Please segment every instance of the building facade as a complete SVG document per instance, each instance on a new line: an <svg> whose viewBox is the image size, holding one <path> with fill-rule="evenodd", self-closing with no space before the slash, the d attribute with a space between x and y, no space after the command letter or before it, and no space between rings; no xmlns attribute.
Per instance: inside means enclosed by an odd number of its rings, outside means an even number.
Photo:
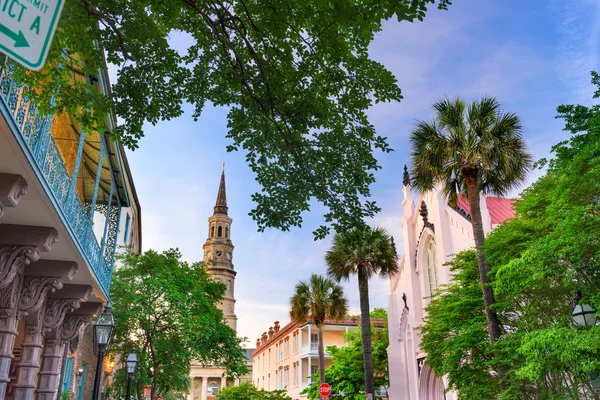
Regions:
<svg viewBox="0 0 600 400"><path fill-rule="evenodd" d="M233 329L237 330L237 318L235 314L235 279L236 273L233 263L233 253L234 247L230 238L232 221L228 213L224 168L221 175L217 198L212 215L208 220L208 231L207 239L203 247L204 254L203 259L207 273L216 281L223 283L227 287L219 307L223 312L226 323ZM191 365L190 374L192 382L192 389L188 396L188 400L214 400L221 389L233 385L237 385L242 381L250 379L251 375L233 380L224 377L225 369L218 366L207 367L195 363ZM247 349L247 366L251 371L251 355L252 349Z"/></svg>
<svg viewBox="0 0 600 400"><path fill-rule="evenodd" d="M275 321L273 326L256 341L256 348L252 354L252 381L256 387L267 390L286 390L288 395L294 400L298 400L307 396L299 394L311 383L311 376L319 370L317 327L309 323L300 324L291 322L281 328L279 321ZM340 321L327 321L323 327L323 333L324 347L331 346L342 347L346 345L345 334L350 330L360 326L360 318L347 318ZM385 324L385 319L372 319L371 322L377 327L382 328ZM325 369L332 364L331 356L325 351Z"/></svg>
<svg viewBox="0 0 600 400"><path fill-rule="evenodd" d="M458 397L452 392L444 393L448 383L444 378L435 376L427 364L426 355L420 348L420 330L431 293L441 285L451 282L452 277L448 267L444 265L455 254L463 250L474 247L469 204L465 197L459 196L456 209L450 206L441 188L420 194L416 205L405 168L403 195L403 217L402 221L403 243L403 254L400 265L400 272L390 279L391 292L388 305L389 333L390 342L388 350L390 381L389 400L454 400ZM513 201L509 199L485 196L481 194L481 208L484 230L486 234L503 221L514 216Z"/></svg>
<svg viewBox="0 0 600 400"><path fill-rule="evenodd" d="M60 388L61 370L74 362L67 359L87 337L91 331L84 328L109 300L110 284L119 238L126 236L133 247L139 249L140 232L139 225L140 209L122 145L111 139L109 133L116 125L116 120L108 115L101 131L85 132L70 114L46 115L26 96L30 90L13 77L13 65L7 58L0 56L0 399L55 399ZM110 84L104 70L92 78L74 74L74 79L84 80L101 92L108 93ZM96 360L89 359L88 376L93 376ZM76 398L87 399L90 393L86 389ZM90 381L84 377L86 387Z"/></svg>

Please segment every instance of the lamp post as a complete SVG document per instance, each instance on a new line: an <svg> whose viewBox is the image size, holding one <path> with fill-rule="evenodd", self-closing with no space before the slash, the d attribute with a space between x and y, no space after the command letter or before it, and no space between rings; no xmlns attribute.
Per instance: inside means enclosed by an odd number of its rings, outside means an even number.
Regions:
<svg viewBox="0 0 600 400"><path fill-rule="evenodd" d="M102 373L104 356L108 346L110 343L114 330L114 319L110 311L110 302L98 317L93 327L94 337L94 343L98 350L98 358L95 378L93 387L91 400L98 400L99 390Z"/></svg>
<svg viewBox="0 0 600 400"><path fill-rule="evenodd" d="M138 362L136 353L134 348L126 359L127 377L128 378L127 385L127 393L126 400L130 400L131 392L131 387L132 379L136 371Z"/></svg>
<svg viewBox="0 0 600 400"><path fill-rule="evenodd" d="M573 310L572 315L574 322L578 325L584 327L589 327L594 326L598 323L598 318L596 315L596 311L591 305L587 304L579 304L579 303L583 296L579 290L576 297L576 304Z"/></svg>

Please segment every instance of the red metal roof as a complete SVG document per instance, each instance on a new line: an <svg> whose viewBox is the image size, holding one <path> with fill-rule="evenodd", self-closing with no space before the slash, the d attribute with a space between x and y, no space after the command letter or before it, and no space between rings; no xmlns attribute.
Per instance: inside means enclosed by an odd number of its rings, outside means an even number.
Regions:
<svg viewBox="0 0 600 400"><path fill-rule="evenodd" d="M491 219L492 226L503 222L508 219L515 217L515 211L513 205L515 200L513 199L496 197L488 196L486 199L486 203ZM466 196L458 195L457 206L468 214L470 215L470 206Z"/></svg>

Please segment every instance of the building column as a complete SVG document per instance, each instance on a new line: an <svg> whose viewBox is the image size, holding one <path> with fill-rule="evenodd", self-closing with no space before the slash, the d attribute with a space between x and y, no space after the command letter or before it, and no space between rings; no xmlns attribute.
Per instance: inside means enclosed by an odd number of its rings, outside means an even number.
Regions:
<svg viewBox="0 0 600 400"><path fill-rule="evenodd" d="M227 378L222 376L221 379L220 391L221 390L222 390L226 388L227 380Z"/></svg>
<svg viewBox="0 0 600 400"><path fill-rule="evenodd" d="M241 385L240 384L240 379L238 378L237 377L234 381L234 385L237 386Z"/></svg>
<svg viewBox="0 0 600 400"><path fill-rule="evenodd" d="M309 352L308 361L308 371L307 376L308 374L308 380L307 378L308 383L311 383L312 369L312 367L311 362L312 358Z"/></svg>
<svg viewBox="0 0 600 400"><path fill-rule="evenodd" d="M57 241L58 233L54 228L16 225L0 224L0 231L0 398L4 398L7 386L10 381L9 376L13 354L14 343L17 333L18 304L20 298L25 266L38 260L40 251L48 252ZM5 198L1 198L4 205L5 205Z"/></svg>
<svg viewBox="0 0 600 400"><path fill-rule="evenodd" d="M83 324L91 322L93 315L100 312L103 304L99 302L87 302L81 304L79 308L67 314L62 322L57 328L51 329L45 334L46 338L46 344L44 352L42 356L42 362L38 380L37 400L54 400L57 391L60 372L62 359L64 354L61 350L63 344L68 346L69 342L77 336L80 328Z"/></svg>
<svg viewBox="0 0 600 400"><path fill-rule="evenodd" d="M207 400L207 393L208 377L202 377L202 385L200 399L203 400Z"/></svg>
<svg viewBox="0 0 600 400"><path fill-rule="evenodd" d="M85 301L91 292L91 286L83 285L65 285L63 289L49 296L40 309L25 317L26 331L25 339L22 345L21 361L18 366L14 395L14 400L33 400L37 381L37 376L40 365L44 330L49 331L56 330L62 323L67 313L80 307L81 301Z"/></svg>

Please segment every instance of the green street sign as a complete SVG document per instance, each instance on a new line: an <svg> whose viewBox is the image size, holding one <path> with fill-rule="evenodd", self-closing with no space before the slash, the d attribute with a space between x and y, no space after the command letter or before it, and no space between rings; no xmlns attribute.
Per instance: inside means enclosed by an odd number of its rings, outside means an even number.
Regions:
<svg viewBox="0 0 600 400"><path fill-rule="evenodd" d="M13 59L27 68L36 71L42 68L46 59L64 4L64 0L0 0L0 51Z"/></svg>

